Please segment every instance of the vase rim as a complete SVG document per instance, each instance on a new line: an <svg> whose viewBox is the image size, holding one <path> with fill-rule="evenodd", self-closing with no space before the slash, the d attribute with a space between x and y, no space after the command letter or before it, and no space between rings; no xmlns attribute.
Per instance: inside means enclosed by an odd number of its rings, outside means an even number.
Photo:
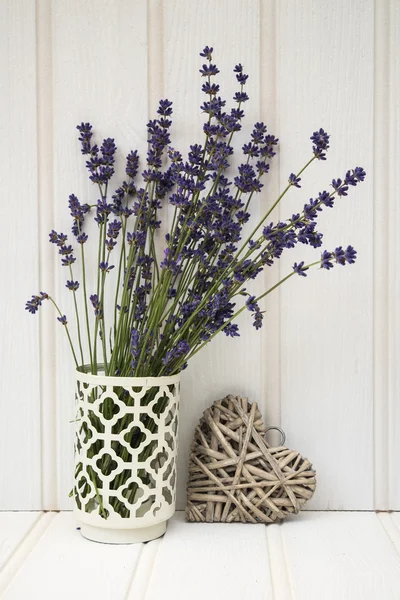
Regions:
<svg viewBox="0 0 400 600"><path fill-rule="evenodd" d="M89 372L91 366L90 364L87 364L77 367L76 372L77 380L83 383L89 383L115 385L133 385L150 387L160 385L166 385L178 383L180 380L180 373L169 376L156 376L142 377L126 376L122 377L118 376L109 376L102 373L95 375ZM104 368L104 364L98 364L98 370L102 371Z"/></svg>

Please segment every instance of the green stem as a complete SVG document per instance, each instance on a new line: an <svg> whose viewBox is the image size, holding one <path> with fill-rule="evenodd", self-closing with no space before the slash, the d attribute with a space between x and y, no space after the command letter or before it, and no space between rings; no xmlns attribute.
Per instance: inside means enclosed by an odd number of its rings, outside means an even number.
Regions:
<svg viewBox="0 0 400 600"><path fill-rule="evenodd" d="M76 291L74 288L73 293L73 294L75 313L77 326L78 340L81 358L81 364L84 365L85 363L83 353L81 335L80 322L78 309L76 295ZM72 282L74 281L72 268L70 264L69 266L70 274Z"/></svg>
<svg viewBox="0 0 400 600"><path fill-rule="evenodd" d="M86 323L87 335L89 348L90 362L92 371L93 373L93 357L91 339L90 327L89 323L88 302L87 298L86 277L85 260L84 249L84 245L85 244L81 243L82 271L84 298L85 315Z"/></svg>
<svg viewBox="0 0 400 600"><path fill-rule="evenodd" d="M68 327L67 325L62 325L65 329L71 349L75 363L76 367L78 367L79 366L71 338ZM51 296L48 296L49 300L52 302L61 318L63 315L57 304Z"/></svg>

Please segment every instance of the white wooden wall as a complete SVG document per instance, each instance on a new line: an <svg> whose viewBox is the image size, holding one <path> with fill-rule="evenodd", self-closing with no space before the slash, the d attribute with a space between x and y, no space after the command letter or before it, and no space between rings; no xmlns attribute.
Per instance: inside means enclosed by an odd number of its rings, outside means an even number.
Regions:
<svg viewBox="0 0 400 600"><path fill-rule="evenodd" d="M85 201L92 194L76 139L76 123L90 120L99 136L115 138L122 155L132 148L146 151L145 121L154 115L160 96L174 100L173 144L183 149L201 138L199 52L205 44L214 45L223 93L229 98L234 91L233 66L241 61L250 75L246 133L261 118L280 139L280 153L256 213L266 210L291 172L299 169L310 154L309 134L321 125L332 135L327 163L313 164L303 178L302 190L292 190L280 211L283 219L352 166L364 166L368 180L321 217L327 247L352 242L360 254L356 266L312 273L307 279L294 278L267 302L266 327L256 333L249 318L243 319L242 338L231 341L223 337L197 356L183 376L180 452L180 507L184 506L188 446L194 425L207 406L230 391L260 402L267 424L280 424L287 433L287 443L311 458L318 472L318 489L309 509L400 509L400 481L397 467L400 456L400 377L397 367L400 358L399 197L399 85L400 3L395 0L64 0L0 0L1 127L0 152L3 269L1 301L0 509L69 508L72 468L73 368L60 328L48 305L37 319L22 310L26 299L41 289L60 297L66 279L46 234L52 229L69 230L68 195L73 192ZM309 257L307 251L298 248L258 284L260 290L289 271L294 261Z"/></svg>

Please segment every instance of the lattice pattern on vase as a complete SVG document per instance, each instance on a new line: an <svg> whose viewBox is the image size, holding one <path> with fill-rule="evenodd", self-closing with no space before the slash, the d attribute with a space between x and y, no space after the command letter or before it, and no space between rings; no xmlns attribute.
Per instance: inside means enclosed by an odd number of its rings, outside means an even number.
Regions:
<svg viewBox="0 0 400 600"><path fill-rule="evenodd" d="M283 446L271 447L264 438L265 429L261 414L256 403L249 403L247 399L230 395L216 402L204 412L199 424L196 428L190 454L186 514L187 520L193 522L227 522L270 523L283 519L286 515L299 512L307 500L311 499L316 486L316 475L310 462L298 453Z"/></svg>
<svg viewBox="0 0 400 600"><path fill-rule="evenodd" d="M140 522L140 527L154 524L169 519L175 511L177 440L180 376L149 378L110 377L77 372L75 435L75 482L73 494L80 520L90 524L111 527L126 526L128 522L134 527Z"/></svg>

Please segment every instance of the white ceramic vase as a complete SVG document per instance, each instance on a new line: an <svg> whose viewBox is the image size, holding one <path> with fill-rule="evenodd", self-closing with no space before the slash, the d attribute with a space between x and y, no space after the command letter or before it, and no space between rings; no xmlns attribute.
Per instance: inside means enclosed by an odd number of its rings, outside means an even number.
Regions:
<svg viewBox="0 0 400 600"><path fill-rule="evenodd" d="M75 436L75 476L73 493L77 520L83 536L91 540L108 543L132 543L148 541L159 537L165 533L168 520L175 512L178 417L180 390L180 376L139 378L135 377L113 377L92 374L77 370Z"/></svg>

